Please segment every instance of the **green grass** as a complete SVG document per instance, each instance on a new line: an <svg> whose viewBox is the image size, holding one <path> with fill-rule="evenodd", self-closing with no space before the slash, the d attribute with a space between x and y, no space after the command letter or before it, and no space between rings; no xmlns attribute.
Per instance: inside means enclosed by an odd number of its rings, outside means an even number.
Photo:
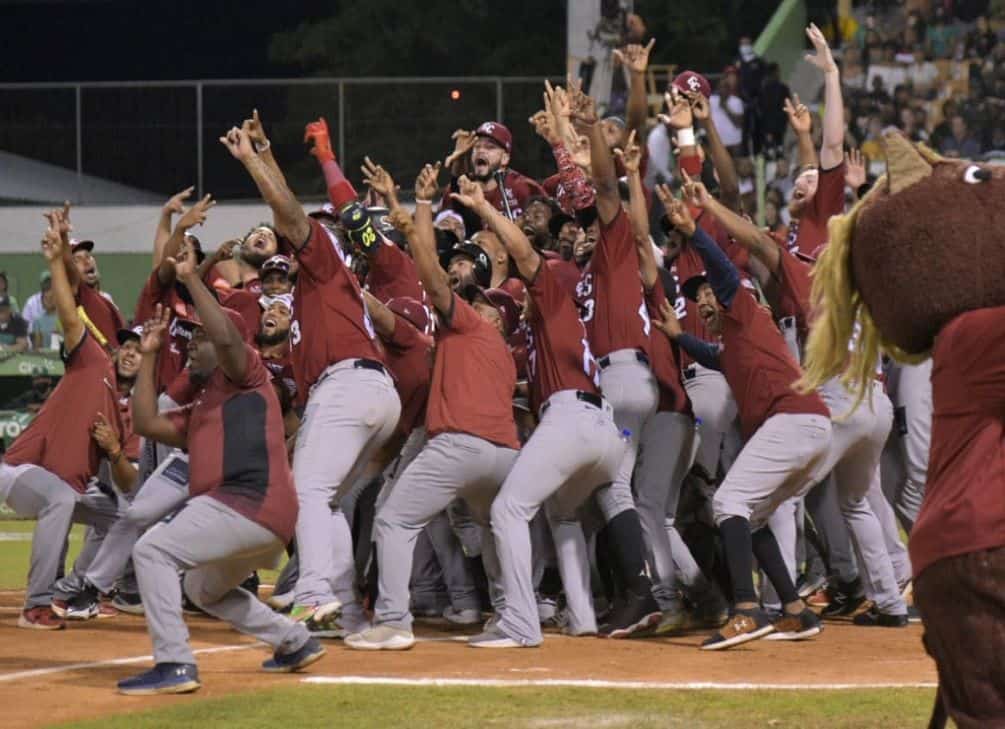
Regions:
<svg viewBox="0 0 1005 729"><path fill-rule="evenodd" d="M671 727L825 727L829 729L849 728L924 726L931 706L933 690L888 690L799 692L771 691L655 691L563 689L502 689L353 686L299 686L201 701L178 697L176 707L60 725L77 729L153 729L157 727L197 726L201 729L232 727L271 729L278 727L350 727L360 729L406 726L410 729L477 727L561 729L576 727L602 727L640 729Z"/></svg>

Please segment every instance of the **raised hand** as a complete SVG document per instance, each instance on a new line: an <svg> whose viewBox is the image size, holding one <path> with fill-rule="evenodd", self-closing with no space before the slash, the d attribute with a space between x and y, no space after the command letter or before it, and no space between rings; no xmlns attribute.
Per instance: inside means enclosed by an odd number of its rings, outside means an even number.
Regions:
<svg viewBox="0 0 1005 729"><path fill-rule="evenodd" d="M591 125L597 122L598 118L596 108L596 104L594 99L582 91L581 85L581 81L570 77L567 94L568 94L570 105L570 114L573 119L585 125Z"/></svg>
<svg viewBox="0 0 1005 729"><path fill-rule="evenodd" d="M432 201L439 192L439 186L437 180L440 169L440 162L435 165L426 164L420 172L415 184L415 196L417 201Z"/></svg>
<svg viewBox="0 0 1005 729"><path fill-rule="evenodd" d="M48 225L43 235L41 247L43 255L47 261L51 262L61 258L66 244L62 229L66 225L61 211L57 209L43 215L48 220Z"/></svg>
<svg viewBox="0 0 1005 729"><path fill-rule="evenodd" d="M558 143L562 140L556 128L554 117L547 111L543 110L537 112L528 120L534 128L536 133L546 141L550 145L554 145Z"/></svg>
<svg viewBox="0 0 1005 729"><path fill-rule="evenodd" d="M205 197L198 201L182 215L177 224L177 227L184 231L196 226L204 223L207 217L208 212L216 203L208 193Z"/></svg>
<svg viewBox="0 0 1005 729"><path fill-rule="evenodd" d="M184 202L190 197L194 190L194 185L177 193L167 200L162 209L165 214L176 214L181 215L184 211Z"/></svg>
<svg viewBox="0 0 1005 729"><path fill-rule="evenodd" d="M155 308L154 316L144 323L140 343L140 351L144 354L155 354L161 349L171 318L171 310L158 303Z"/></svg>
<svg viewBox="0 0 1005 729"><path fill-rule="evenodd" d="M675 199L672 189L666 184L658 184L654 190L658 198L662 204L665 211L669 211L673 200Z"/></svg>
<svg viewBox="0 0 1005 729"><path fill-rule="evenodd" d="M681 170L684 183L682 189L682 193L685 200L690 204L695 206L704 208L712 199L704 184L698 180L694 180L688 175L686 171Z"/></svg>
<svg viewBox="0 0 1005 729"><path fill-rule="evenodd" d="M812 126L812 117L807 107L801 103L798 94L793 93L792 97L785 100L783 108L788 117L790 125L796 133L810 133Z"/></svg>
<svg viewBox="0 0 1005 729"><path fill-rule="evenodd" d="M672 340L681 335L683 331L677 318L676 312L674 308L666 298L660 303L660 316L652 318L652 324L665 334Z"/></svg>
<svg viewBox="0 0 1005 729"><path fill-rule="evenodd" d="M683 129L693 126L693 117L691 105L686 97L675 87L671 87L670 91L665 93L664 97L669 110L669 115L659 114L658 120L676 130Z"/></svg>
<svg viewBox="0 0 1005 729"><path fill-rule="evenodd" d="M232 127L225 136L221 137L220 141L236 159L245 162L255 157L256 153L249 136L246 132L236 127Z"/></svg>
<svg viewBox="0 0 1005 729"><path fill-rule="evenodd" d="M815 66L823 72L828 73L837 71L837 67L825 38L822 33L816 25L811 23L805 32L810 41L814 47L815 53L808 53L804 55L805 60Z"/></svg>
<svg viewBox="0 0 1005 729"><path fill-rule="evenodd" d="M242 129L250 138L256 150L263 151L269 147L270 142L265 133L259 117L257 109L254 109L251 119L245 119L242 125Z"/></svg>
<svg viewBox="0 0 1005 729"><path fill-rule="evenodd" d="M710 118L710 107L708 99L699 91L690 91L683 93L691 108L693 119L703 122Z"/></svg>
<svg viewBox="0 0 1005 729"><path fill-rule="evenodd" d="M464 176L458 179L459 193L451 193L451 198L474 210L486 203L482 187L477 183Z"/></svg>
<svg viewBox="0 0 1005 729"><path fill-rule="evenodd" d="M454 151L444 160L444 165L449 167L455 162L469 153L473 147L477 138L474 132L461 129L456 129L451 136L455 144Z"/></svg>
<svg viewBox="0 0 1005 729"><path fill-rule="evenodd" d="M682 201L675 198L671 200L671 204L667 211L667 216L674 228L689 237L693 235L696 229L696 225L686 204ZM704 191L704 186L699 183L687 183L692 184L700 185ZM703 193L707 196L707 190Z"/></svg>
<svg viewBox="0 0 1005 729"><path fill-rule="evenodd" d="M105 415L99 412L96 416L96 420L92 425L92 437L97 444L110 456L117 457L121 451L121 447L117 435Z"/></svg>
<svg viewBox="0 0 1005 729"><path fill-rule="evenodd" d="M190 242L186 240L176 258L170 258L165 259L174 267L176 277L181 280L198 275L198 267L195 254Z"/></svg>
<svg viewBox="0 0 1005 729"><path fill-rule="evenodd" d="M865 161L859 150L853 149L845 154L845 162L846 166L845 179L846 185L856 192L867 180Z"/></svg>
<svg viewBox="0 0 1005 729"><path fill-rule="evenodd" d="M571 116L572 108L572 103L569 94L561 87L553 87L547 79L545 82L545 94L544 96L546 108L557 119L566 119Z"/></svg>
<svg viewBox="0 0 1005 729"><path fill-rule="evenodd" d="M304 143L314 142L309 154L315 156L321 162L335 159L331 146L330 136L328 126L324 116L315 121L307 124L305 128Z"/></svg>
<svg viewBox="0 0 1005 729"><path fill-rule="evenodd" d="M635 44L630 44L623 50L615 49L612 54L616 60L623 65L630 71L636 73L644 73L647 69L650 53L655 43L655 38L652 38L646 46Z"/></svg>
<svg viewBox="0 0 1005 729"><path fill-rule="evenodd" d="M364 158L364 164L361 168L364 178L365 183L369 186L372 191L382 196L388 203L388 208L397 206L397 187L392 177L382 166L374 163L368 156Z"/></svg>
<svg viewBox="0 0 1005 729"><path fill-rule="evenodd" d="M634 174L638 174L640 168L641 158L641 147L635 142L636 131L632 130L626 143L624 149L615 149L615 154L621 161L627 173Z"/></svg>
<svg viewBox="0 0 1005 729"><path fill-rule="evenodd" d="M241 245L241 239L234 239L230 239L221 243L213 254L213 261L218 262L232 259L233 257L234 250Z"/></svg>
<svg viewBox="0 0 1005 729"><path fill-rule="evenodd" d="M407 236L411 234L414 230L414 220L412 215L404 208L400 206L392 210L388 216L388 220L396 230Z"/></svg>

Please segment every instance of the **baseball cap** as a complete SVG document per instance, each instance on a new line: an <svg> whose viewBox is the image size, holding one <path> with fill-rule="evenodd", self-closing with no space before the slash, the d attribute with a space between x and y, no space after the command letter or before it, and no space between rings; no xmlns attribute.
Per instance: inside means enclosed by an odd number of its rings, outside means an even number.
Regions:
<svg viewBox="0 0 1005 729"><path fill-rule="evenodd" d="M708 282L707 276L701 274L690 277L681 286L681 291L686 297L692 301L697 301L697 295L700 287Z"/></svg>
<svg viewBox="0 0 1005 729"><path fill-rule="evenodd" d="M700 91L706 98L710 97L712 92L711 85L705 77L698 73L690 70L686 70L675 77L672 83L674 87L683 92L689 92Z"/></svg>
<svg viewBox="0 0 1005 729"><path fill-rule="evenodd" d="M509 129L501 123L489 121L481 124L475 131L476 136L490 139L502 148L508 153L512 153L512 135Z"/></svg>
<svg viewBox="0 0 1005 729"><path fill-rule="evenodd" d="M520 307L524 304L527 293L525 284L519 278L511 277L501 283L499 288L509 294Z"/></svg>
<svg viewBox="0 0 1005 729"><path fill-rule="evenodd" d="M257 301L263 310L267 309L273 304L278 302L284 304L292 314L293 311L293 298L292 294L279 294L272 296L262 294Z"/></svg>
<svg viewBox="0 0 1005 729"><path fill-rule="evenodd" d="M92 240L82 240L70 239L71 253L74 254L79 251L83 250L88 252L93 251L95 244Z"/></svg>
<svg viewBox="0 0 1005 729"><path fill-rule="evenodd" d="M480 299L497 310L503 322L506 336L510 336L519 324L520 314L519 306L510 294L500 288L484 288L474 285L469 285L464 289L463 298L472 304L476 299Z"/></svg>
<svg viewBox="0 0 1005 729"><path fill-rule="evenodd" d="M456 257L461 256L471 260L474 264L476 280L480 286L488 286L491 279L491 264L487 253L478 245L470 242L466 242L444 252L440 257L440 263L443 270L448 270L450 262Z"/></svg>
<svg viewBox="0 0 1005 729"><path fill-rule="evenodd" d="M137 326L132 328L124 328L117 330L116 336L119 346L123 345L129 340L140 341L142 336L142 326Z"/></svg>
<svg viewBox="0 0 1005 729"><path fill-rule="evenodd" d="M425 332L429 325L429 318L428 313L424 306L416 299L409 297L397 297L389 300L386 305L392 312L406 320L421 332Z"/></svg>
<svg viewBox="0 0 1005 729"><path fill-rule="evenodd" d="M291 261L287 256L281 255L275 255L265 261L260 270L260 276L264 277L267 272L274 271L279 271L288 276L291 269Z"/></svg>

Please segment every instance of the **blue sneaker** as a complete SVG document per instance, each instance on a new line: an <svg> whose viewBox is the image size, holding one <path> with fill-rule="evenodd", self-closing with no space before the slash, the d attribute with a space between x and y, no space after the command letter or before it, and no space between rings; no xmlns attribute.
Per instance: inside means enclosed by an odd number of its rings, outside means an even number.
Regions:
<svg viewBox="0 0 1005 729"><path fill-rule="evenodd" d="M200 688L196 664L174 663L158 663L151 670L133 677L119 681L117 685L119 693L127 695L148 695L192 692Z"/></svg>
<svg viewBox="0 0 1005 729"><path fill-rule="evenodd" d="M282 654L275 652L274 657L262 663L262 669L267 672L293 672L301 669L315 662L325 655L326 650L316 637L311 637L300 649L291 653Z"/></svg>

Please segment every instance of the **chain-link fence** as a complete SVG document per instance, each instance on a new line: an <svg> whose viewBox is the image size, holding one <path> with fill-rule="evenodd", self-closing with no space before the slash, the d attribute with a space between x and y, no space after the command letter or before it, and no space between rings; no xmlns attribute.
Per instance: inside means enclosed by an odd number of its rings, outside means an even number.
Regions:
<svg viewBox="0 0 1005 729"><path fill-rule="evenodd" d="M258 109L274 146L274 152L297 195L305 199L324 197L323 183L302 139L305 123L323 115L329 122L333 146L350 178L356 180L365 154L387 166L403 186L408 186L423 163L443 158L452 149L451 134L457 128L470 129L487 120L503 121L515 136L512 167L534 177L547 176L554 168L546 145L536 137L526 120L540 107L544 78L467 77L438 78L305 79L0 85L0 151L20 160L45 163L57 174L77 180L74 204L87 203L91 180L121 184L149 199L162 198L191 184L223 201L259 197L251 182L217 139ZM109 198L106 191L101 203L131 202Z"/></svg>

